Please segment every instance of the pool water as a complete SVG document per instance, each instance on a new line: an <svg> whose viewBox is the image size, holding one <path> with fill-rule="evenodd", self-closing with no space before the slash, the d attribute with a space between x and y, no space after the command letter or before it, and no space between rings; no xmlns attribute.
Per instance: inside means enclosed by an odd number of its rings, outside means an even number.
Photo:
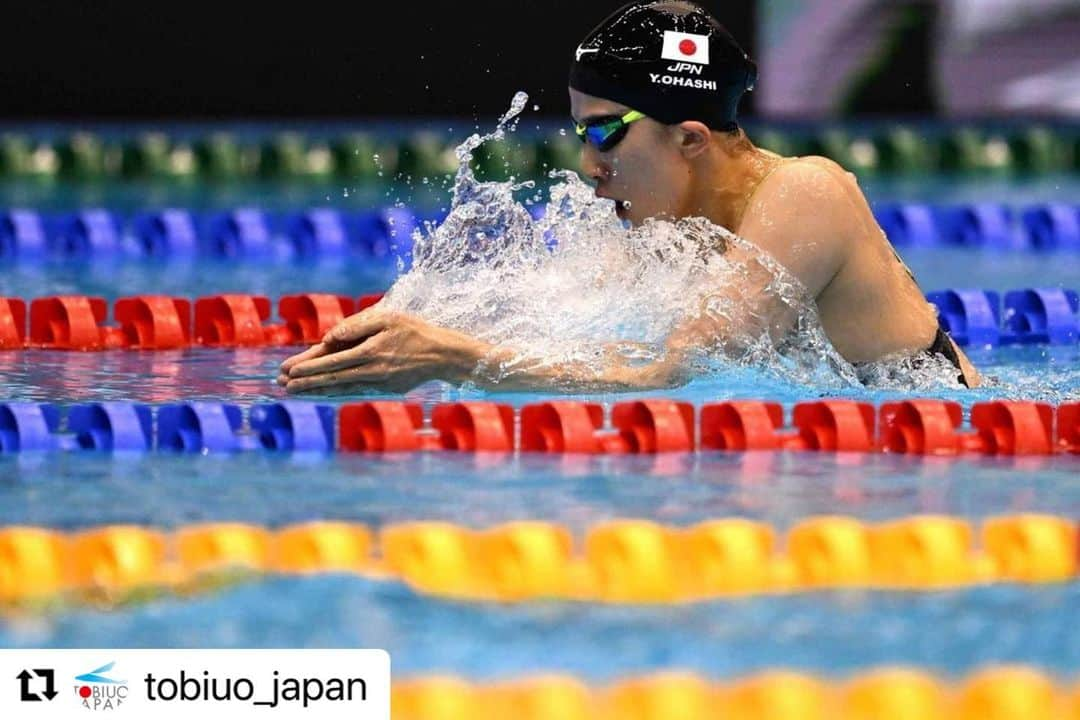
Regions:
<svg viewBox="0 0 1080 720"><path fill-rule="evenodd" d="M212 647L375 646L390 649L396 674L453 672L479 680L559 669L599 683L624 675L677 666L722 678L776 665L827 674L844 674L875 664L905 661L957 676L991 661L1022 661L1068 677L1080 664L1080 639L1072 630L1080 589L1077 583L1028 587L998 585L940 592L836 591L696 603L684 606L629 607L560 602L507 605L443 600L419 595L400 583L330 575L311 579L267 578L185 599L167 597L106 611L82 607L6 620L0 627L0 644L7 646L135 647L144 646ZM660 456L555 458L531 456L508 458L450 454L315 457L249 453L232 457L175 455L123 456L28 454L0 459L0 525L30 523L63 529L124 522L167 529L206 521L242 521L273 527L315 519L360 521L373 527L408 520L444 520L480 529L512 520L537 519L565 524L579 539L587 528L614 517L644 517L673 526L738 515L761 520L782 531L806 517L837 512L871 522L922 513L946 513L976 522L990 515L1032 511L1075 517L1080 511L1080 459L1073 457L956 459L758 452Z"/></svg>
<svg viewBox="0 0 1080 720"><path fill-rule="evenodd" d="M336 575L306 579L263 577L186 598L164 596L107 610L82 606L0 617L0 647L378 647L390 650L396 676L448 672L479 680L564 670L591 682L676 666L721 679L779 665L833 676L884 663L910 663L956 677L993 661L1024 661L1067 679L1080 669L1080 634L1075 632L1080 582L1026 587L1006 584L940 592L833 591L650 607L609 606L580 602L542 602L519 605L444 600L417 594L402 583ZM587 528L614 517L641 517L676 526L735 515L765 521L781 532L809 515L839 513L872 522L920 513L950 514L976 522L993 515L1031 511L1080 518L1080 457L939 459L870 455L753 452L621 457L475 456L449 453L396 456L296 455L253 452L230 455L0 454L0 525L37 525L66 530L123 522L166 529L207 521L244 521L274 527L307 520L339 518L378 527L398 521L439 519L479 528L513 520L535 519L564 524L580 538ZM0 399L72 403L111 399L155 403L206 398L248 404L284 397L274 380L279 362L294 350L277 348L164 352L0 352ZM69 292L114 298L146 292L196 296L232 291L279 296L296 292L367 293L386 289L395 269L355 262L236 264L206 261L184 264L126 261L113 263L13 265L0 270L0 295L28 298ZM1080 287L1077 257L934 248L903 253L925 291L971 285L1000 291L1031 286ZM1003 397L1063 402L1080 397L1080 346L1008 347L971 353L991 382L977 392L929 386L914 394L972 402ZM760 398L790 405L825 393L772 375L740 368L663 393L575 396L607 403L660 395L701 403L734 398ZM406 396L424 404L491 397L518 407L548 397L540 394L487 394L434 384ZM876 403L914 395L911 388L850 388L835 394ZM890 191L894 197L934 196L934 185ZM1024 186L1008 196L1047 199L1045 191Z"/></svg>

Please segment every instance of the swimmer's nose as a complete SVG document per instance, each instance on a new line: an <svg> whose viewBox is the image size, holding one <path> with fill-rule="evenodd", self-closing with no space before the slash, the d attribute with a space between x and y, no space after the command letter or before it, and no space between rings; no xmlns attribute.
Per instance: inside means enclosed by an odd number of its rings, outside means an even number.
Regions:
<svg viewBox="0 0 1080 720"><path fill-rule="evenodd" d="M598 182L609 177L611 171L606 164L600 159L599 153L591 144L587 144L582 147L580 158L580 163L582 174L591 179Z"/></svg>

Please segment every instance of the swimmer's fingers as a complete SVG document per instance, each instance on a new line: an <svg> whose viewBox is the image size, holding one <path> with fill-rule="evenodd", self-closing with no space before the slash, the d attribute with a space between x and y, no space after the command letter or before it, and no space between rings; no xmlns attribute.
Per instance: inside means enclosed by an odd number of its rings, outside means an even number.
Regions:
<svg viewBox="0 0 1080 720"><path fill-rule="evenodd" d="M287 376L292 367L305 361L326 355L329 351L328 346L324 343L318 343L301 352L287 358L280 366L280 373Z"/></svg>
<svg viewBox="0 0 1080 720"><path fill-rule="evenodd" d="M397 315L375 308L369 308L343 320L325 334L323 343L329 345L338 345L356 343L363 341L389 327L397 321Z"/></svg>
<svg viewBox="0 0 1080 720"><path fill-rule="evenodd" d="M321 397L372 395L381 395L386 393L382 389L375 385L359 383L355 383L339 384L322 388L316 387L305 389L301 386L285 389L290 394L295 395L310 392Z"/></svg>
<svg viewBox="0 0 1080 720"><path fill-rule="evenodd" d="M296 377L290 377L285 387L288 393L293 394L333 388L337 390L367 388L393 391L393 388L385 387L386 379L385 372L365 365L361 365L310 376Z"/></svg>
<svg viewBox="0 0 1080 720"><path fill-rule="evenodd" d="M336 351L359 343L389 326L395 317L390 314L380 311L366 310L344 320L327 332L322 341L301 352L286 359L280 366L280 375L288 377L293 368L310 360L331 355ZM285 384L279 375L278 384Z"/></svg>
<svg viewBox="0 0 1080 720"><path fill-rule="evenodd" d="M310 377L334 372L367 364L376 359L376 353L380 344L375 337L370 337L361 344L340 351L309 358L291 366L287 373L290 378Z"/></svg>

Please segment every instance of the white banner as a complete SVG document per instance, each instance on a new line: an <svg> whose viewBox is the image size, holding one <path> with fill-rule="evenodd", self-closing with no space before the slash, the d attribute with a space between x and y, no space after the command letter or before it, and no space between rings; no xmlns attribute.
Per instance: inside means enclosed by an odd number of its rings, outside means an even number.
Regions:
<svg viewBox="0 0 1080 720"><path fill-rule="evenodd" d="M198 717L226 717L230 720L265 718L269 720L310 719L390 720L390 655L383 650L217 649L166 649L104 650L100 649L22 650L4 649L0 651L0 718L16 720L76 720L80 718L150 718L164 720Z"/></svg>

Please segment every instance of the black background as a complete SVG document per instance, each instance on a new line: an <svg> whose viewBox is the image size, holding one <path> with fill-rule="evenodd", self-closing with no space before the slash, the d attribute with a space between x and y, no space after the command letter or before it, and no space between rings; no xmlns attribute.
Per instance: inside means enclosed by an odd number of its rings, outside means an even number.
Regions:
<svg viewBox="0 0 1080 720"><path fill-rule="evenodd" d="M496 117L506 109L515 90L525 90L546 115L563 116L567 113L566 74L571 51L594 25L623 4L623 0L541 0L525 2L349 2L332 6L309 2L280 5L220 4L211 11L185 3L56 2L52 0L8 2L0 19L0 118L19 120L76 119L183 119L309 117ZM753 0L706 0L704 4L753 55Z"/></svg>

